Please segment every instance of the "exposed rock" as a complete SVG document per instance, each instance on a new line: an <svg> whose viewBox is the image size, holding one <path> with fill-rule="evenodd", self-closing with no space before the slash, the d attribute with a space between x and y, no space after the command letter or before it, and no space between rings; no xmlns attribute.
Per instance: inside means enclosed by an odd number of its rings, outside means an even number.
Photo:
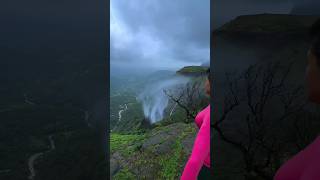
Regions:
<svg viewBox="0 0 320 180"><path fill-rule="evenodd" d="M181 136L182 131L189 125L182 123L175 123L170 125L169 125L160 129L157 129L157 128L152 131L151 134L150 138L146 139L142 146L142 149L148 149L157 145L157 146L154 152L158 154L167 153L170 149L171 147L177 139L180 134Z"/></svg>
<svg viewBox="0 0 320 180"><path fill-rule="evenodd" d="M156 148L155 148L153 152L157 155L161 155L169 153L172 149L176 141L176 139L170 138L167 139L167 140L162 143Z"/></svg>
<svg viewBox="0 0 320 180"><path fill-rule="evenodd" d="M188 135L181 141L183 146L183 151L187 154L191 154L194 142L196 135L194 134L190 134Z"/></svg>
<svg viewBox="0 0 320 180"><path fill-rule="evenodd" d="M149 139L145 140L145 141L142 146L142 149L146 149L150 148L150 147L155 145L160 144L169 137L169 135L165 133L159 133L158 135L150 137Z"/></svg>
<svg viewBox="0 0 320 180"><path fill-rule="evenodd" d="M111 158L110 159L110 175L112 176L116 174L122 167L121 162L123 158L122 157L117 151L116 153L112 154Z"/></svg>
<svg viewBox="0 0 320 180"><path fill-rule="evenodd" d="M115 175L119 170L120 168L120 164L119 163L116 159L112 158L110 160L110 172L111 176Z"/></svg>

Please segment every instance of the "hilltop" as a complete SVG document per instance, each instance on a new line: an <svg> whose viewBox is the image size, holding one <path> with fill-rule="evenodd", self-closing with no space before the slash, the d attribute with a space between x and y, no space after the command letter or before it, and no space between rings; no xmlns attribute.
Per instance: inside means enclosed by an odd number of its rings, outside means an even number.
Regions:
<svg viewBox="0 0 320 180"><path fill-rule="evenodd" d="M284 33L288 34L295 33L293 34L300 33L305 33L315 20L320 17L320 16L298 15L274 14L258 14L256 15L247 15L239 16L215 31L214 34L227 33L238 33L263 34Z"/></svg>
<svg viewBox="0 0 320 180"><path fill-rule="evenodd" d="M222 38L228 41L232 41L234 43L241 43L240 46L249 44L253 45L253 49L257 45L264 48L277 49L275 48L286 46L286 45L298 42L308 42L308 30L310 27L320 16L298 15L272 14L258 14L256 15L246 15L240 16L229 22L224 25L218 29L212 32L212 37L216 39L215 43L219 43L217 42L217 38Z"/></svg>
<svg viewBox="0 0 320 180"><path fill-rule="evenodd" d="M206 72L208 68L209 67L199 66L186 66L182 68L176 72L178 74L188 76L197 76L204 75Z"/></svg>

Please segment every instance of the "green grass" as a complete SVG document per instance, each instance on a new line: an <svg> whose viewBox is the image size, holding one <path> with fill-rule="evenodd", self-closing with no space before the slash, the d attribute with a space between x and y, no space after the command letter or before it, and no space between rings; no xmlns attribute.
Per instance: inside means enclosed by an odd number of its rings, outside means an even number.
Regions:
<svg viewBox="0 0 320 180"><path fill-rule="evenodd" d="M160 159L160 164L162 168L161 173L160 171L162 179L172 180L177 178L178 172L178 168L181 160L182 152L183 154L182 149L183 149L182 145L180 141L177 141L174 147L174 150L172 155L167 155L163 158Z"/></svg>
<svg viewBox="0 0 320 180"><path fill-rule="evenodd" d="M164 157L160 157L160 165L162 168L162 170L160 171L160 175L163 179L174 180L172 179L177 179L180 173L180 168L179 168L184 160L183 157L184 157L183 146L181 142L181 140L191 133L192 133L196 130L191 126L190 126L180 135L174 146L172 154L165 155Z"/></svg>
<svg viewBox="0 0 320 180"><path fill-rule="evenodd" d="M182 141L187 135L193 134L196 130L194 126L186 126L182 132L173 144L173 148L167 154L159 155L153 153L151 149L144 151L137 151L142 144L144 140L150 136L157 136L157 133L161 132L165 132L169 129L165 126L158 126L154 129L152 134L149 133L145 134L127 134L111 133L110 141L111 149L111 153L115 152L119 152L124 158L128 158L130 163L124 166L124 168L111 178L116 179L143 179L147 178L160 179L178 179L183 169L184 163L188 158L184 151ZM150 172L150 174L135 174L136 171L143 172ZM145 167L147 163L148 167Z"/></svg>
<svg viewBox="0 0 320 180"><path fill-rule="evenodd" d="M135 175L128 170L127 168L124 168L120 170L112 179L117 180L133 180L137 179Z"/></svg>
<svg viewBox="0 0 320 180"><path fill-rule="evenodd" d="M184 67L178 71L176 72L184 74L185 73L206 73L207 69L207 67L197 66L188 66Z"/></svg>
<svg viewBox="0 0 320 180"><path fill-rule="evenodd" d="M124 134L111 133L110 138L111 153L118 151L120 152L124 155L129 155L133 153L138 149L140 144L139 142L143 141L145 139L145 135L143 134L135 135L137 134L128 134L124 135Z"/></svg>

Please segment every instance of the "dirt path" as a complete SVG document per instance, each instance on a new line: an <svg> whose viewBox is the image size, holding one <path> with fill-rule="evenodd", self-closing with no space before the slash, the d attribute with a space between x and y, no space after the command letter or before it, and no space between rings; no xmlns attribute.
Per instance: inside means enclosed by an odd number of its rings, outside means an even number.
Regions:
<svg viewBox="0 0 320 180"><path fill-rule="evenodd" d="M128 108L127 104L124 105L125 107L126 108L119 110L118 115L119 119L118 117L118 122L120 122L122 117L122 113L128 109Z"/></svg>
<svg viewBox="0 0 320 180"><path fill-rule="evenodd" d="M55 150L56 146L55 148L55 143L53 139L53 135L49 135L48 137L50 144L50 149L46 151L42 152L36 153L29 157L28 162L28 168L30 172L30 176L29 174L28 179L33 180L34 180L34 179L36 175L35 164L38 159L43 155L52 151Z"/></svg>
<svg viewBox="0 0 320 180"><path fill-rule="evenodd" d="M28 94L24 94L24 102L31 105L35 105L35 103L31 101L30 100L27 95Z"/></svg>

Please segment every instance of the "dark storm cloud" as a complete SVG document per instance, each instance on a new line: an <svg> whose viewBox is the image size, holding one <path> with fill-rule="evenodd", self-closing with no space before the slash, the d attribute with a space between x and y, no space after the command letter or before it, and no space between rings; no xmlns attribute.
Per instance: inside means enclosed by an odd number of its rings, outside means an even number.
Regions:
<svg viewBox="0 0 320 180"><path fill-rule="evenodd" d="M199 64L209 60L210 12L210 0L199 1L189 0L164 0L160 1L156 0L131 1L121 0L111 0L111 18L110 16L111 40L110 44L111 50L111 60L114 65L120 64L126 62L134 63L135 65L159 67L179 67L184 65Z"/></svg>

